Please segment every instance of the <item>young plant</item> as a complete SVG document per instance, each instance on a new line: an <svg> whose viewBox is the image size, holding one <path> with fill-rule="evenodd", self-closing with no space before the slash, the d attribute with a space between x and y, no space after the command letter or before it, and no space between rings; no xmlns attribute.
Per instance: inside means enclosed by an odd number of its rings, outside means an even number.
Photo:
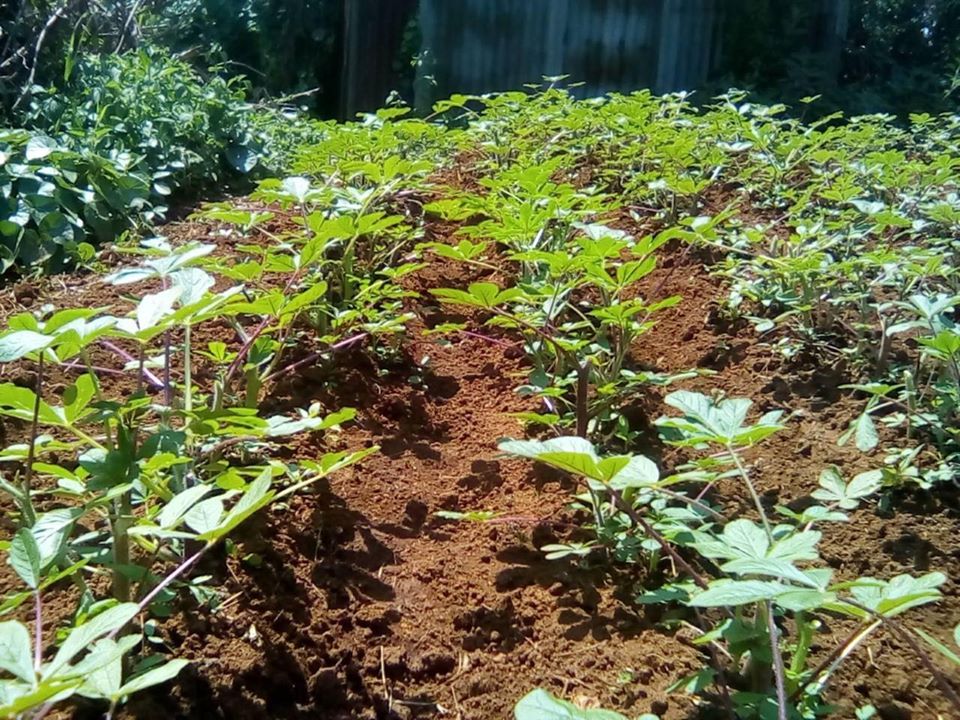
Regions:
<svg viewBox="0 0 960 720"><path fill-rule="evenodd" d="M16 620L0 624L8 661L0 667L13 677L0 679L0 715L38 719L75 694L108 702L108 716L130 694L174 677L184 662L149 656L136 666L126 658L142 645L142 633L133 626L134 618L169 607L176 598L175 590L198 561L252 514L367 456L372 450L328 453L297 468L249 459L278 439L298 432L332 430L355 415L349 408L323 416L319 405L290 416L261 417L255 408L233 408L196 393L192 378L192 328L234 312L243 288L211 294L214 278L192 265L210 252L200 245L152 256L140 267L121 270L110 279L124 285L157 278L165 289L141 296L128 316L114 317L97 308L60 310L44 320L25 313L14 317L0 339L1 361L35 364L35 388L0 384L0 414L27 424L28 443L8 447L0 457L17 468L18 478L0 484L17 504L19 529L6 549L8 561L28 589L5 598L0 612L11 612L32 598L34 605L33 632ZM66 639L51 660L45 641L44 595L66 578L80 590L77 608L66 631ZM110 397L105 377L113 370L93 365L90 349L98 344L130 359L127 369L135 372L141 388L126 398ZM48 401L45 369L54 366L81 373L57 402ZM162 380L147 369L147 359L160 343ZM93 579L109 576L109 597L98 597L104 585ZM182 353L172 352L174 335L183 336ZM151 399L146 381L162 395ZM137 347L131 356L120 345Z"/></svg>

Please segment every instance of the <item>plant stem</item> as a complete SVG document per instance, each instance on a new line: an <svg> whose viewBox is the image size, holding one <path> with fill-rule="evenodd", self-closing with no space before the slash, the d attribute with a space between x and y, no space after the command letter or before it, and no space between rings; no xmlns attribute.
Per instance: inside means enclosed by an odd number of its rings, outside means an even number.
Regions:
<svg viewBox="0 0 960 720"><path fill-rule="evenodd" d="M34 592L34 631L34 669L37 674L40 674L42 663L42 641L43 629L41 592L38 587Z"/></svg>
<svg viewBox="0 0 960 720"><path fill-rule="evenodd" d="M71 362L60 365L59 367L64 370L79 370L83 372L89 372L92 370L98 374L121 375L126 375L124 371L113 368L109 368L95 365L86 366L76 362Z"/></svg>
<svg viewBox="0 0 960 720"><path fill-rule="evenodd" d="M612 488L608 488L616 507L626 514L634 524L642 528L644 532L657 542L674 563L691 577L694 582L702 589L706 589L708 585L706 580L685 560L679 554L660 533L653 528L632 505L625 500L621 492Z"/></svg>
<svg viewBox="0 0 960 720"><path fill-rule="evenodd" d="M248 354L256 341L266 330L274 316L266 315L252 333L245 340L243 345L230 365L224 377L224 389L226 390L235 373L242 367ZM285 297L288 294L295 283L299 281L300 275L300 271L292 273L282 292Z"/></svg>
<svg viewBox="0 0 960 720"><path fill-rule="evenodd" d="M589 360L585 360L578 368L577 375L576 416L577 435L583 438L587 437L589 425L589 409L588 405L589 395Z"/></svg>
<svg viewBox="0 0 960 720"><path fill-rule="evenodd" d="M217 543L208 542L195 553L184 561L170 574L165 577L138 603L137 614L144 611L150 604L165 588L182 575L200 560L205 553ZM123 628L117 628L107 635L105 639L113 639Z"/></svg>
<svg viewBox="0 0 960 720"><path fill-rule="evenodd" d="M192 370L191 347L191 326L188 324L184 324L184 359L183 363L184 371L184 410L189 414L192 410Z"/></svg>
<svg viewBox="0 0 960 720"><path fill-rule="evenodd" d="M98 402L103 402L104 398L99 378L91 361L86 347L81 353L81 357L83 360L88 374L93 384L96 396ZM107 445L113 447L113 437L109 419L105 419L103 423Z"/></svg>
<svg viewBox="0 0 960 720"><path fill-rule="evenodd" d="M164 402L167 408L172 408L173 402L173 391L171 381L171 343L170 330L164 331L164 374L163 378Z"/></svg>
<svg viewBox="0 0 960 720"><path fill-rule="evenodd" d="M916 641L913 637L912 633L891 617L886 617L863 605L848 598L843 602L866 613L889 628L894 634L898 636L907 644L936 682L944 695L960 715L960 697L943 674L937 668L929 656Z"/></svg>
<svg viewBox="0 0 960 720"><path fill-rule="evenodd" d="M43 385L44 355L41 350L38 361L35 388L35 394L26 467L23 484L23 491L25 498L25 505L32 507L30 496L32 488L33 467L35 456L35 447L39 429L39 415Z"/></svg>
<svg viewBox="0 0 960 720"><path fill-rule="evenodd" d="M758 512L762 524L768 539L772 545L774 539L771 527L760 498L747 470L732 443L728 443L726 447L727 451L734 462L740 475L749 491L754 504Z"/></svg>
<svg viewBox="0 0 960 720"><path fill-rule="evenodd" d="M844 659L878 627L882 624L879 619L866 626L858 625L843 642L836 646L810 674L811 682L801 684L790 696L791 701L795 700L805 688L814 685L813 693L817 694L822 690L829 678Z"/></svg>
<svg viewBox="0 0 960 720"><path fill-rule="evenodd" d="M658 493L676 501L684 503L696 508L709 515L717 520L725 520L723 515L697 499L691 498L681 493L679 493L663 488L656 487L651 489L651 493Z"/></svg>
<svg viewBox="0 0 960 720"><path fill-rule="evenodd" d="M890 625L899 636L905 641L927 670L932 675L945 696L960 714L960 697L943 674L936 667L928 655L920 646L912 636L911 632L894 622L888 617L883 620Z"/></svg>
<svg viewBox="0 0 960 720"><path fill-rule="evenodd" d="M163 381L158 378L153 372L144 367L142 348L141 349L139 364L141 378L145 378L150 384L157 388L164 387ZM115 344L107 340L100 340L101 344L106 348L119 356L127 362L135 362L137 359Z"/></svg>
<svg viewBox="0 0 960 720"><path fill-rule="evenodd" d="M719 656L717 643L713 641L707 644L710 651L711 663L717 674L717 680L720 686L721 695L728 720L735 720L736 716L733 707L729 690L729 684L727 680L724 665ZM699 609L693 608L698 625L696 629L705 634L703 627L704 623L702 615Z"/></svg>
<svg viewBox="0 0 960 720"><path fill-rule="evenodd" d="M338 342L323 350L312 353L306 357L293 363L270 374L263 378L262 383L265 384L296 370L315 361L327 353L348 347L366 338L369 334L365 332Z"/></svg>
<svg viewBox="0 0 960 720"><path fill-rule="evenodd" d="M778 720L787 720L787 698L785 682L785 673L783 661L779 646L779 632L775 622L772 602L767 599L765 607L766 621L773 662L774 676L778 707L777 711Z"/></svg>
<svg viewBox="0 0 960 720"><path fill-rule="evenodd" d="M32 716L32 720L42 720L50 713L53 708L55 704L53 701L48 701Z"/></svg>
<svg viewBox="0 0 960 720"><path fill-rule="evenodd" d="M130 550L128 528L132 511L130 500L130 491L128 490L121 495L115 502L115 516L113 524L114 546L114 566L112 581L112 591L115 598L121 602L128 602L130 598L130 581L124 571L130 563Z"/></svg>
<svg viewBox="0 0 960 720"><path fill-rule="evenodd" d="M143 385L145 366L145 360L144 347L141 343L138 347L138 355L137 360L138 364L137 385L137 395L143 393Z"/></svg>

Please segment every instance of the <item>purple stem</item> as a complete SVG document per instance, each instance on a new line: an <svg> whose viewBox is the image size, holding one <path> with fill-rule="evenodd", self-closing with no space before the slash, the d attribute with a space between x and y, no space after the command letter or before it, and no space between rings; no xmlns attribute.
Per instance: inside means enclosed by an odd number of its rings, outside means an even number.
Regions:
<svg viewBox="0 0 960 720"><path fill-rule="evenodd" d="M228 385L233 376L243 364L251 349L256 341L269 325L273 317L271 316L266 316L247 339L244 343L231 364L228 368L223 380L224 388ZM300 272L297 272L292 275L284 287L283 294L287 295L293 286L299 279Z"/></svg>
<svg viewBox="0 0 960 720"><path fill-rule="evenodd" d="M120 347L109 341L105 340L100 341L104 347L113 352L129 363L138 361L134 357ZM163 388L164 384L157 376L148 369L144 368L143 373L144 378L153 386L159 388Z"/></svg>
<svg viewBox="0 0 960 720"><path fill-rule="evenodd" d="M188 558L169 575L164 578L138 603L137 614L143 612L158 595L169 585L175 580L186 572L201 559L207 550L213 547L214 543L209 543L205 545L193 555ZM114 630L106 636L106 639L114 639L123 628L121 627Z"/></svg>
<svg viewBox="0 0 960 720"><path fill-rule="evenodd" d="M49 701L44 704L38 712L33 716L33 720L43 720L50 712L54 707L54 703Z"/></svg>
<svg viewBox="0 0 960 720"><path fill-rule="evenodd" d="M80 364L75 361L61 365L61 368L67 370L78 370L86 373L90 368L98 373L117 375L126 375L126 371L94 365L88 368L86 365Z"/></svg>
<svg viewBox="0 0 960 720"><path fill-rule="evenodd" d="M172 407L173 403L173 390L171 380L171 345L170 330L164 332L164 377L163 381L164 397L164 402L167 407Z"/></svg>
<svg viewBox="0 0 960 720"><path fill-rule="evenodd" d="M38 675L41 669L42 661L42 630L43 626L42 619L42 603L40 591L38 588L34 593L35 603L35 630L34 665L35 671Z"/></svg>
<svg viewBox="0 0 960 720"><path fill-rule="evenodd" d="M368 333L364 332L336 343L323 350L315 352L269 375L263 379L263 383L269 382L290 372L292 372L316 360L327 353L345 348L356 343L364 338L368 337Z"/></svg>
<svg viewBox="0 0 960 720"><path fill-rule="evenodd" d="M509 347L513 347L519 343L505 341L478 333L461 329L460 333L467 336L480 339L490 343L509 348Z"/></svg>

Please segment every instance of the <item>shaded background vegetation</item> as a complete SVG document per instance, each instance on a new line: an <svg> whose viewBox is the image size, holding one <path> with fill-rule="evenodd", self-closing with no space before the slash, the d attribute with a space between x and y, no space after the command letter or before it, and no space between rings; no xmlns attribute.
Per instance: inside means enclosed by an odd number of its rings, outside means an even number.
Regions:
<svg viewBox="0 0 960 720"><path fill-rule="evenodd" d="M753 90L755 99L819 114L885 112L904 120L909 113L956 111L960 60L960 0L523 0L255 0L0 0L0 129L0 155L0 270L57 269L92 256L93 246L129 228L163 218L170 204L239 187L264 174L283 175L295 148L323 136L323 124L313 118L348 118L390 102L404 101L426 114L435 100L451 93L510 90L546 75L568 74L581 95L652 87L655 91L694 90L702 102L730 86ZM820 100L809 106L797 100L816 95Z"/></svg>
<svg viewBox="0 0 960 720"><path fill-rule="evenodd" d="M958 106L954 84L960 61L960 0L848 0L830 0L846 7L839 20L846 26L841 42L825 45L821 39L829 33L823 3L807 0L786 3L769 0L741 0L729 2L723 28L723 53L713 87L739 86L755 90L765 99L784 103L805 96L822 94L826 109L842 109L849 114L887 112L898 114L955 110Z"/></svg>
<svg viewBox="0 0 960 720"><path fill-rule="evenodd" d="M401 17L384 11L398 4L392 0L9 0L0 6L0 94L8 120L15 123L24 89L33 84L63 86L79 54L123 51L147 43L183 56L202 70L217 64L221 73L245 75L253 98L276 97L314 90L307 103L312 111L326 118L343 114L344 81L393 84L370 90L380 103L391 89L411 99L416 75L443 69L416 64L419 47L417 2ZM718 44L703 91L736 86L755 90L766 99L788 102L807 95L822 94L824 110L837 108L856 113L878 111L899 113L946 110L957 106L949 91L960 61L960 0L717 0L709 4ZM350 47L373 37L380 46L390 34L398 37L390 44L389 73L372 77L368 58L350 53ZM671 0L649 0L634 7L665 13ZM609 4L603 0L571 0L575 4L597 6L599 13ZM696 4L687 4L689 15L697 15ZM509 32L515 28L491 28L491 32ZM446 58L430 58L441 65ZM360 63L360 73L349 72ZM564 37L546 41L564 43Z"/></svg>

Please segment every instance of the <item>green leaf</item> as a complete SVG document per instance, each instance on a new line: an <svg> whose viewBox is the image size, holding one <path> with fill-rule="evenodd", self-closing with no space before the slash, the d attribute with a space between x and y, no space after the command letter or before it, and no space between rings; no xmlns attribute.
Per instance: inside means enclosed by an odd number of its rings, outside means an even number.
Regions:
<svg viewBox="0 0 960 720"><path fill-rule="evenodd" d="M29 330L20 330L7 333L0 337L0 363L12 362L49 346L54 339L53 337Z"/></svg>
<svg viewBox="0 0 960 720"><path fill-rule="evenodd" d="M2 383L0 387L0 413L26 421L31 421L33 417L33 411L36 398L35 394L31 389L19 387L11 383ZM61 409L52 407L41 399L39 406L38 421L45 425L64 426L68 424Z"/></svg>
<svg viewBox="0 0 960 720"><path fill-rule="evenodd" d="M841 437L838 444L844 445L852 432L856 447L862 452L867 452L875 448L879 443L879 436L874 421L868 412L863 412L852 424L849 431Z"/></svg>
<svg viewBox="0 0 960 720"><path fill-rule="evenodd" d="M41 514L36 520L30 531L35 540L39 554L41 570L45 569L60 556L68 540L76 520L84 514L84 508L60 508Z"/></svg>
<svg viewBox="0 0 960 720"><path fill-rule="evenodd" d="M544 441L502 441L498 448L503 452L540 461L553 467L584 477L601 485L620 490L637 487L648 487L659 481L659 471L655 464L644 456L613 456L601 459L597 455L593 445L588 440L574 436L565 436Z"/></svg>
<svg viewBox="0 0 960 720"><path fill-rule="evenodd" d="M177 526L187 512L207 494L213 489L211 485L196 485L179 493L170 500L164 507L157 519L159 526L166 529L171 529Z"/></svg>
<svg viewBox="0 0 960 720"><path fill-rule="evenodd" d="M166 682L176 677L183 668L189 664L188 660L180 659L174 659L134 677L121 687L116 697L129 695Z"/></svg>
<svg viewBox="0 0 960 720"><path fill-rule="evenodd" d="M54 658L43 670L44 679L55 677L75 656L92 645L98 639L124 626L134 618L138 610L138 605L132 602L119 604L102 612L84 624L73 629L61 646Z"/></svg>
<svg viewBox="0 0 960 720"><path fill-rule="evenodd" d="M789 588L781 583L755 580L738 580L722 579L711 582L708 588L693 595L688 604L697 607L717 607L730 606L735 607L754 603L759 601L772 599Z"/></svg>
<svg viewBox="0 0 960 720"><path fill-rule="evenodd" d="M53 679L42 682L35 689L27 685L22 686L22 692L15 693L14 697L0 697L0 717L7 718L21 718L25 712L38 708L55 697L60 702L70 697L75 689L80 683L80 679L72 679L65 681Z"/></svg>
<svg viewBox="0 0 960 720"><path fill-rule="evenodd" d="M435 289L430 292L445 302L453 304L465 305L487 309L492 309L500 305L514 300L523 296L523 292L518 288L511 288L503 291L494 283L481 282L469 284L468 291L450 289Z"/></svg>
<svg viewBox="0 0 960 720"><path fill-rule="evenodd" d="M181 305L186 306L198 303L215 284L214 278L206 272L198 268L187 267L179 270L171 275L172 286L179 290L178 300Z"/></svg>
<svg viewBox="0 0 960 720"><path fill-rule="evenodd" d="M213 541L226 535L245 520L270 503L274 494L270 489L272 479L271 470L268 466L260 475L247 489L243 495L217 527L200 534L197 539L209 541Z"/></svg>
<svg viewBox="0 0 960 720"><path fill-rule="evenodd" d="M78 669L82 670L83 684L78 690L79 694L88 698L110 700L116 697L122 682L124 649L129 650L129 641L122 645L112 640L102 639L94 643L84 660L76 667L72 669L72 674L77 674ZM132 636L135 645L138 638Z"/></svg>
<svg viewBox="0 0 960 720"><path fill-rule="evenodd" d="M939 572L931 572L919 577L903 574L886 581L865 577L847 584L858 603L878 614L888 617L896 616L912 608L938 601L942 596L939 588L946 580L946 576ZM841 603L837 609L848 614L860 617L864 616L863 610L845 604Z"/></svg>
<svg viewBox="0 0 960 720"><path fill-rule="evenodd" d="M288 195L292 196L297 202L302 204L308 199L311 189L309 178L298 176L293 176L283 180L281 187L282 191Z"/></svg>
<svg viewBox="0 0 960 720"><path fill-rule="evenodd" d="M21 528L14 536L9 551L8 562L17 574L27 586L34 590L39 587L41 580L41 556L36 540L28 528Z"/></svg>
<svg viewBox="0 0 960 720"><path fill-rule="evenodd" d="M25 157L28 162L33 162L45 158L58 148L57 142L53 139L49 137L41 135L36 135L31 137L26 146L25 153Z"/></svg>
<svg viewBox="0 0 960 720"><path fill-rule="evenodd" d="M213 497L198 503L185 513L184 520L188 526L199 535L213 531L217 528L224 513L224 505L221 497Z"/></svg>
<svg viewBox="0 0 960 720"><path fill-rule="evenodd" d="M17 621L0 622L0 668L25 681L32 684L35 680L32 652L32 644L29 631L23 624Z"/></svg>
<svg viewBox="0 0 960 720"><path fill-rule="evenodd" d="M620 490L631 488L649 487L659 482L659 470L654 462L642 455L628 456L627 462L605 482L615 489Z"/></svg>
<svg viewBox="0 0 960 720"><path fill-rule="evenodd" d="M875 425L871 416L867 413L862 413L858 419L855 426L855 439L856 447L862 452L866 452L871 450L877 446L879 442L879 437Z"/></svg>
<svg viewBox="0 0 960 720"><path fill-rule="evenodd" d="M148 294L143 297L137 307L135 312L136 322L139 330L147 330L156 326L160 321L171 313L175 302L180 298L182 291L180 287L172 287L160 292Z"/></svg>
<svg viewBox="0 0 960 720"><path fill-rule="evenodd" d="M828 591L813 589L792 589L778 594L773 600L776 605L792 612L807 612L823 608L836 601L836 594Z"/></svg>
<svg viewBox="0 0 960 720"><path fill-rule="evenodd" d="M354 452L342 451L338 452L326 453L318 461L310 461L304 462L304 466L314 470L319 478L325 477L346 467L348 467L359 462L370 455L379 451L379 445Z"/></svg>
<svg viewBox="0 0 960 720"><path fill-rule="evenodd" d="M811 561L818 560L819 556L816 547L822 536L819 531L808 530L800 532L791 532L785 537L776 541L767 554L768 557L796 562L801 561Z"/></svg>
<svg viewBox="0 0 960 720"><path fill-rule="evenodd" d="M498 446L502 452L543 462L553 467L601 482L604 478L598 466L599 459L593 446L588 440L573 436L565 436L544 441L502 441Z"/></svg>
<svg viewBox="0 0 960 720"><path fill-rule="evenodd" d="M764 529L748 519L740 519L728 523L724 528L722 534L722 540L729 550L731 558L765 558L769 547L769 541Z"/></svg>
<svg viewBox="0 0 960 720"><path fill-rule="evenodd" d="M508 415L529 424L538 424L550 426L557 425L561 419L559 415L550 413L545 414L530 412L515 412Z"/></svg>
<svg viewBox="0 0 960 720"><path fill-rule="evenodd" d="M688 445L712 442L725 445L730 444L743 447L753 445L781 428L779 421L781 413L777 411L764 415L756 424L744 426L752 401L742 398L717 400L702 394L688 391L676 391L665 397L665 402L683 413L683 418L665 417L658 420L656 425L678 431L684 439L680 444Z"/></svg>
<svg viewBox="0 0 960 720"><path fill-rule="evenodd" d="M539 688L529 693L520 700L514 708L514 720L628 720L623 715L609 710L593 709L582 709L569 702L556 698L546 691Z"/></svg>
<svg viewBox="0 0 960 720"><path fill-rule="evenodd" d="M816 589L822 589L821 584L813 580L787 560L775 558L764 558L760 559L748 558L741 558L724 563L720 568L725 572L741 575L757 575L792 581L798 584Z"/></svg>
<svg viewBox="0 0 960 720"><path fill-rule="evenodd" d="M821 471L818 482L820 488L812 493L813 498L830 503L836 503L844 509L854 509L859 503L847 499L847 488L839 469L835 466L830 466Z"/></svg>
<svg viewBox="0 0 960 720"><path fill-rule="evenodd" d="M956 665L960 666L960 657L955 650L947 646L931 635L920 628L918 627L912 629L929 645L951 662ZM956 629L960 631L960 626Z"/></svg>
<svg viewBox="0 0 960 720"><path fill-rule="evenodd" d="M860 473L855 476L848 485L846 492L848 498L861 498L866 497L875 493L882 487L883 475L883 471L879 470L873 470Z"/></svg>
<svg viewBox="0 0 960 720"><path fill-rule="evenodd" d="M856 508L861 498L866 497L878 491L882 485L883 475L882 471L877 470L860 473L854 477L849 484L845 483L838 468L832 466L823 470L820 475L819 482L820 488L812 493L812 497L825 502L837 504L840 508L848 510Z"/></svg>

